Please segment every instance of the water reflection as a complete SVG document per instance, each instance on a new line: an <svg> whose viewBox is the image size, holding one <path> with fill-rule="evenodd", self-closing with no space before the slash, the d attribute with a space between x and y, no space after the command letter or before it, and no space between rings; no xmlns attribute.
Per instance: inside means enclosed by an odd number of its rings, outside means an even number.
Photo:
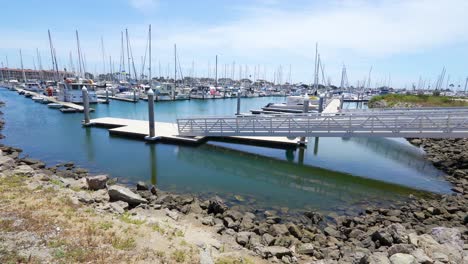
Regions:
<svg viewBox="0 0 468 264"><path fill-rule="evenodd" d="M156 186L157 186L157 164L156 149L156 145L154 144L149 144L150 152L150 160L149 165L150 163L151 179L151 183Z"/></svg>
<svg viewBox="0 0 468 264"><path fill-rule="evenodd" d="M296 208L310 207L323 210L345 204L349 205L363 202L380 201L399 199L411 193L423 193L413 189L398 185L354 176L347 174L309 166L298 166L288 161L274 160L253 154L240 152L213 146L202 146L196 149L192 148L180 147L176 157L187 164L197 164L197 168L204 168L199 170L197 175L202 183L206 179L210 179L210 186L204 186L204 191L217 193L225 195L230 193L256 197L258 204L276 204Z"/></svg>
<svg viewBox="0 0 468 264"><path fill-rule="evenodd" d="M443 174L434 168L430 162L425 159L422 155L422 151L408 144L403 143L396 140L385 138L372 138L354 137L352 138L343 138L343 142L350 141L364 146L368 149L379 155L392 160L396 161L400 164L407 167L414 169L422 173L426 173L432 175L439 176Z"/></svg>
<svg viewBox="0 0 468 264"><path fill-rule="evenodd" d="M87 158L88 162L94 162L95 160L95 152L94 147L95 149L95 145L93 142L92 136L92 132L90 127L84 127L85 131L85 142L84 140L85 146L83 147L85 147L87 155Z"/></svg>

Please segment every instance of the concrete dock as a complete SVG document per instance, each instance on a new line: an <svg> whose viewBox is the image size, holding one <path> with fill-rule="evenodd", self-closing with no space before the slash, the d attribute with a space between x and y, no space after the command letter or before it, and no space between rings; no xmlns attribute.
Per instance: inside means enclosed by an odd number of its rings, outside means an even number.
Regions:
<svg viewBox="0 0 468 264"><path fill-rule="evenodd" d="M116 97L114 96L109 96L109 99L114 100L122 101L127 102L135 103L138 102L139 98L139 97L138 95L136 100L127 98Z"/></svg>
<svg viewBox="0 0 468 264"><path fill-rule="evenodd" d="M322 114L334 114L338 113L340 105L340 99L334 98L336 99L332 99L327 105L323 111Z"/></svg>
<svg viewBox="0 0 468 264"><path fill-rule="evenodd" d="M82 112L84 109L85 108L81 105L76 104L69 102L64 102L60 101L53 97L43 95L35 92L29 91L22 89L18 88L14 88L17 90L15 91L22 92L32 94L34 98L34 96L38 96L47 98L51 103L56 103L60 104L65 107L68 108L74 109L80 112ZM93 110L95 109L90 109Z"/></svg>
<svg viewBox="0 0 468 264"><path fill-rule="evenodd" d="M155 141L180 144L197 145L201 144L210 139L217 141L222 141L242 144L262 146L267 146L291 148L298 145L298 139L289 139L281 137L225 137L219 138L197 137L184 137L178 135L178 128L176 123L155 122ZM138 120L107 117L102 118L92 119L91 118L89 126L104 127L109 128L109 134L142 139L149 135L149 122L144 120Z"/></svg>

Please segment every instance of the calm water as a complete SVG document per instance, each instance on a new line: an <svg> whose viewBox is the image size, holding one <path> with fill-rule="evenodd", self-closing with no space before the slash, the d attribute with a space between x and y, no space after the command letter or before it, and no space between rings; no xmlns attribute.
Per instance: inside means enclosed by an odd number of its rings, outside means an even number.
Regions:
<svg viewBox="0 0 468 264"><path fill-rule="evenodd" d="M80 123L83 114L64 114L5 89L0 89L0 100L7 102L3 110L6 123L3 133L6 137L2 143L22 148L31 157L41 159L51 164L66 161L71 161L96 173L107 173L123 182L134 183L140 180L157 184L160 189L178 192L187 192L205 196L218 195L230 201L263 208L286 207L293 209L341 210L352 207L357 208L362 204L373 202L378 203L401 199L416 189L441 193L450 191L450 185L442 179L441 173L424 160L422 151L410 145L403 139L353 138L348 139L336 138L309 138L309 146L301 154L299 150L288 150L238 145L229 143L215 142L197 147L192 147L163 144L156 145L109 135L107 129L93 128L83 128ZM236 108L236 99L221 99L217 100L198 100L155 103L156 120L169 122L181 117L196 115L232 115ZM136 104L114 101L107 105L94 105L95 111L91 117L103 117L107 116L140 119L147 119L147 102L141 102ZM241 108L244 113L251 109L257 109L269 102L282 102L285 98L253 98L242 99Z"/></svg>

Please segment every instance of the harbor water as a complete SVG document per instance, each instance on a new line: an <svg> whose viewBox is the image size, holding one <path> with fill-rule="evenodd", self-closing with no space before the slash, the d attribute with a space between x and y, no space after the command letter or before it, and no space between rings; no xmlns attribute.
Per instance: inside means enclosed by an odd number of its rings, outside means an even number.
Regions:
<svg viewBox="0 0 468 264"><path fill-rule="evenodd" d="M148 144L141 141L108 135L107 129L82 127L83 114L64 114L5 89L0 89L0 100L6 103L2 110L6 124L2 133L6 136L0 143L21 148L32 158L40 159L51 165L70 160L94 173L106 173L124 183L133 184L139 181L156 184L159 189L181 193L189 193L205 197L217 195L229 202L263 209L286 208L298 210L344 211L361 209L371 203L378 204L403 200L411 193L415 194L428 192L441 193L450 192L450 184L443 179L442 174L424 159L424 152L401 139L373 138L310 138L307 149L290 150L250 146L221 142L214 142L196 147L165 144ZM178 117L221 115L233 115L236 110L236 99L218 99L214 100L197 100L170 102L156 102L155 107L155 117L157 121L174 122ZM90 117L115 117L147 120L147 102L142 101L135 103L113 101L107 105L103 104L93 105L94 110ZM246 113L251 109L258 109L270 102L283 102L285 98L280 97L242 98L241 111ZM351 103L345 107L354 107Z"/></svg>

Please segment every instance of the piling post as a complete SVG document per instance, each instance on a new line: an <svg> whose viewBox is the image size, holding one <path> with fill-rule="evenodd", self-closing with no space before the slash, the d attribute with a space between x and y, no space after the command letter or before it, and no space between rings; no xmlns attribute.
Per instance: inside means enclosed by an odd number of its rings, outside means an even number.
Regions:
<svg viewBox="0 0 468 264"><path fill-rule="evenodd" d="M238 89L237 98L237 110L236 115L240 115L240 108L241 98L240 89Z"/></svg>
<svg viewBox="0 0 468 264"><path fill-rule="evenodd" d="M303 113L306 114L308 113L309 105L309 99L310 98L306 97L303 102ZM299 144L301 146L305 146L306 144L306 137L300 137Z"/></svg>
<svg viewBox="0 0 468 264"><path fill-rule="evenodd" d="M154 93L152 89L149 89L147 93L148 98L148 102L149 126L149 136L147 137L145 137L145 139L150 140L154 140L155 138L155 127L154 108Z"/></svg>
<svg viewBox="0 0 468 264"><path fill-rule="evenodd" d="M340 104L339 108L340 110L343 109L344 99L344 94L342 94L340 100Z"/></svg>
<svg viewBox="0 0 468 264"><path fill-rule="evenodd" d="M133 88L133 96L134 102L137 102L136 92L136 88Z"/></svg>
<svg viewBox="0 0 468 264"><path fill-rule="evenodd" d="M322 113L323 112L323 108L324 100L323 96L320 96L319 98L318 113Z"/></svg>
<svg viewBox="0 0 468 264"><path fill-rule="evenodd" d="M106 103L109 103L109 91L107 86L106 89Z"/></svg>
<svg viewBox="0 0 468 264"><path fill-rule="evenodd" d="M84 125L88 125L90 124L89 103L88 91L86 87L87 86L83 86L82 90L82 94L84 115Z"/></svg>

